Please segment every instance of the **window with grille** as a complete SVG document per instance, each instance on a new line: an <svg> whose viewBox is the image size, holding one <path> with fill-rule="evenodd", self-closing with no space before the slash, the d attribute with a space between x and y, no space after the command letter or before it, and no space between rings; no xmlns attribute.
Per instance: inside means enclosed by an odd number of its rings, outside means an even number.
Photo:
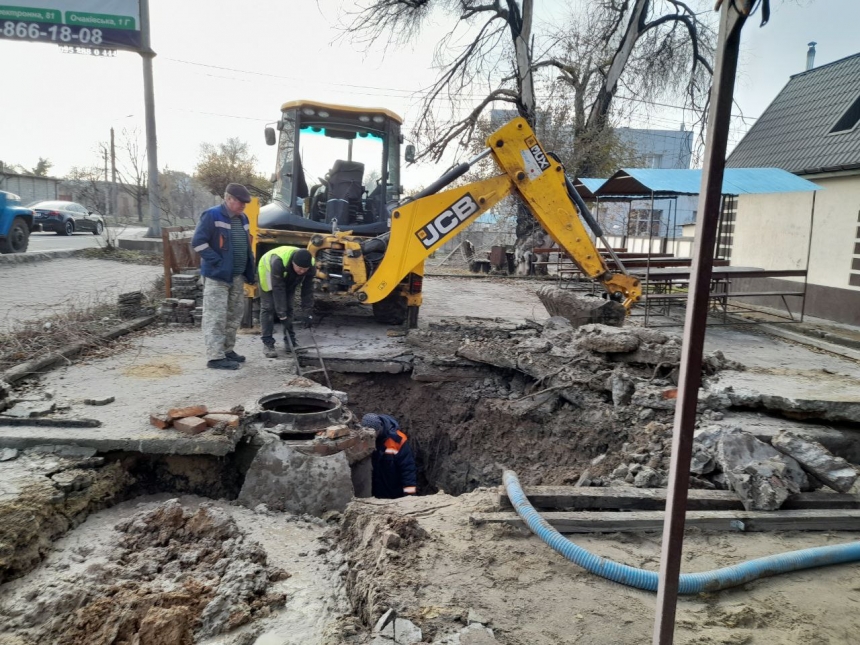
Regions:
<svg viewBox="0 0 860 645"><path fill-rule="evenodd" d="M628 224L628 235L645 237L652 236L659 236L661 233L663 210L639 209L631 209Z"/></svg>

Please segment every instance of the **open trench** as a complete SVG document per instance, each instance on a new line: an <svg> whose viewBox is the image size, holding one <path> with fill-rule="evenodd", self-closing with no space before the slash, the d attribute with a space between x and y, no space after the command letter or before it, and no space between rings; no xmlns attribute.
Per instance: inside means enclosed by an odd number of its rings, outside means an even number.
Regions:
<svg viewBox="0 0 860 645"><path fill-rule="evenodd" d="M19 645L35 643L135 643L139 645L200 642L253 643L265 633L279 634L283 643L341 643L361 638L384 604L380 597L369 603L375 580L348 567L337 546L348 549L362 531L380 537L394 530L407 542L419 533L413 525L388 526L383 519L369 529L347 515L346 526L332 532L341 517L299 517L235 505L260 443L244 440L226 456L24 451L19 459L31 478L21 475L18 497L0 496L0 582L13 581L0 588L0 638ZM669 368L647 364L619 367L589 362L578 381L566 384L563 396L543 382L505 365L472 365L466 378L416 380L413 373L332 373L332 388L348 393L350 410L357 419L367 412L383 412L399 419L411 442L419 470L419 496L444 492L453 496L500 484L502 469L514 469L524 485L606 485L635 462L643 472L667 473L673 406L619 404L613 374L628 379L639 370L640 379L670 392ZM311 402L293 401L292 411L298 415L320 411ZM272 619L285 605L301 626ZM294 441L311 441L318 429L310 427L291 436ZM703 424L723 414L707 407L700 415Z"/></svg>

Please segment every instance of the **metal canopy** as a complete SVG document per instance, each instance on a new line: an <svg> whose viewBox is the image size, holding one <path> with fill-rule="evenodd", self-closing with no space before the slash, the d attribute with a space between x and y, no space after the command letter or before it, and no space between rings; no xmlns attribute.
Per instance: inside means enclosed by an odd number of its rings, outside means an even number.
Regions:
<svg viewBox="0 0 860 645"><path fill-rule="evenodd" d="M574 187L583 199L590 200L594 200L596 191L608 180L601 178L594 178L578 177L573 180Z"/></svg>
<svg viewBox="0 0 860 645"><path fill-rule="evenodd" d="M618 171L601 185L594 193L596 197L615 196L633 196L652 195L656 197L678 195L695 195L700 193L702 171L698 169L645 169L625 168ZM722 186L722 195L731 195L819 191L820 186L778 168L726 168Z"/></svg>

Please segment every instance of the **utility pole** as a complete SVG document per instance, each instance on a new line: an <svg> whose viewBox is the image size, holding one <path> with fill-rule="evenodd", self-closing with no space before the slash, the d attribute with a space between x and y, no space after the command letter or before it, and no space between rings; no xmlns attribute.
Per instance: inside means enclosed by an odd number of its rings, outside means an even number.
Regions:
<svg viewBox="0 0 860 645"><path fill-rule="evenodd" d="M106 200L105 205L106 215L111 215L110 210L111 206L110 199L110 190L108 182L108 153L107 149L103 149L104 166L104 170L105 198Z"/></svg>
<svg viewBox="0 0 860 645"><path fill-rule="evenodd" d="M110 197L111 205L111 213L116 219L118 207L117 201L116 166L115 141L114 128L111 126L110 135L111 176L111 193Z"/></svg>
<svg viewBox="0 0 860 645"><path fill-rule="evenodd" d="M157 144L154 99L154 87L152 61L156 54L151 48L149 10L149 0L140 0L140 7L142 48L140 53L143 61L146 136L148 168L148 196L150 216L150 224L145 237L161 237L159 193L159 180L157 158Z"/></svg>

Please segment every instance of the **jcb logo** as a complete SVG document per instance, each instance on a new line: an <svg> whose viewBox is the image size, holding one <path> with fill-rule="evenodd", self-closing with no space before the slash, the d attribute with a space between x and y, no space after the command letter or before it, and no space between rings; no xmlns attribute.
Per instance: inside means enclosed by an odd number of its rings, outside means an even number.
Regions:
<svg viewBox="0 0 860 645"><path fill-rule="evenodd" d="M542 172L549 168L550 164L539 144L533 137L527 137L526 142L533 157Z"/></svg>
<svg viewBox="0 0 860 645"><path fill-rule="evenodd" d="M435 244L447 234L451 232L472 215L478 211L479 207L470 194L466 194L450 207L434 218L426 225L415 233L425 248L429 248Z"/></svg>

